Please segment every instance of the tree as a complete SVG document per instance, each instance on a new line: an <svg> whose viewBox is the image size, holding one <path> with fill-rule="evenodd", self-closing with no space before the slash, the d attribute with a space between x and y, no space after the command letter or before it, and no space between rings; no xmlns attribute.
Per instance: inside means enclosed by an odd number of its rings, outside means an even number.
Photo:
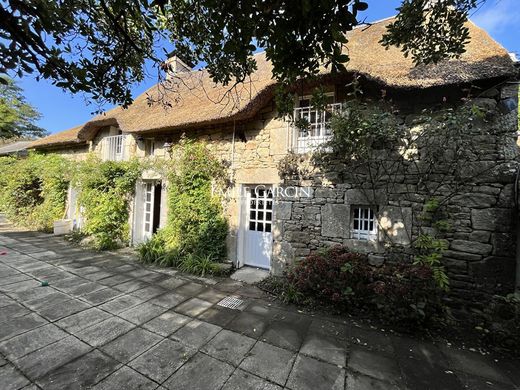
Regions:
<svg viewBox="0 0 520 390"><path fill-rule="evenodd" d="M16 85L14 81L8 78L0 76L0 80L4 80L0 85L0 140L5 139L25 137L31 138L43 136L47 134L45 130L37 126L34 122L42 116L38 111L25 101L22 89Z"/></svg>
<svg viewBox="0 0 520 390"><path fill-rule="evenodd" d="M360 0L331 0L290 2L275 0L106 0L3 0L0 9L0 72L38 73L38 77L50 79L56 85L74 92L86 92L96 100L127 105L131 103L131 86L145 77L145 63L150 61L158 69L168 55L175 54L191 64L205 63L213 80L230 86L243 81L254 72L256 65L252 53L263 48L273 65L273 77L282 84L289 84L298 78L316 75L321 63L330 64L332 71L341 71L349 57L342 49L347 42L344 34L358 24L359 13L368 9L368 3ZM396 21L392 23L383 41L384 45L398 45L417 62L432 62L461 55L468 38L468 30L464 26L469 11L485 0L403 0ZM174 48L171 54L164 48L170 46Z"/></svg>

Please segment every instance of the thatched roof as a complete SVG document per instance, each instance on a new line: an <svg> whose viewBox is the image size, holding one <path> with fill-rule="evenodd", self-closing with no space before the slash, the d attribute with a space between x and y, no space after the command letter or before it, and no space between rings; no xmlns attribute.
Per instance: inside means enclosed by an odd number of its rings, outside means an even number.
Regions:
<svg viewBox="0 0 520 390"><path fill-rule="evenodd" d="M470 36L470 41L465 47L466 51L459 59L447 60L437 64L421 65L415 66L411 58L405 58L400 49L394 46L387 48L382 46L379 42L382 36L386 31L386 26L393 21L393 17L371 25L360 26L347 34L349 40L346 52L350 58L347 69L392 88L419 89L431 87L466 83L498 77L510 76L514 74L513 62L505 49L490 37L488 33L470 21L465 25L469 28Z"/></svg>
<svg viewBox="0 0 520 390"><path fill-rule="evenodd" d="M200 70L178 74L168 89L155 85L141 95L126 109L117 107L92 119L82 126L52 136L39 141L41 146L50 141L55 142L59 139L70 140L76 129L78 138L82 140L91 140L101 127L111 125L118 126L123 132L134 133L156 132L180 129L186 129L252 118L273 96L274 83L271 64L266 60L265 52L254 55L259 67L251 78L229 93L229 86L215 85L205 70ZM393 20L391 18L370 25L360 26L348 33L349 42L346 51L350 58L347 68L350 73L357 73L386 87L401 89L422 89L431 87L469 83L480 80L510 77L514 72L513 64L506 50L495 41L484 31L471 22L467 23L471 40L466 47L466 51L460 59L443 61L437 64L415 66L410 58L405 58L399 48L393 47L387 49L379 43L387 25ZM160 103L149 104L157 100L171 103L171 107L166 107Z"/></svg>
<svg viewBox="0 0 520 390"><path fill-rule="evenodd" d="M49 136L35 140L27 148L37 148L35 149L43 148L56 147L77 145L81 145L87 142L78 138L78 134L79 130L84 126L80 125L64 131L49 135Z"/></svg>

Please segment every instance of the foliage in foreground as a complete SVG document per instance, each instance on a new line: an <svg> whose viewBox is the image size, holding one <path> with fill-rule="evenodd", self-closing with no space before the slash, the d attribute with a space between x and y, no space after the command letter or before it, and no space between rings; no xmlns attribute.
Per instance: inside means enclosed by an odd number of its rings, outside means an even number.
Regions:
<svg viewBox="0 0 520 390"><path fill-rule="evenodd" d="M93 244L96 249L111 249L127 243L129 236L129 204L135 189L135 184L141 173L141 168L137 160L117 162L111 161L101 161L92 155L87 160L78 163L72 184L79 190L78 204L83 207L83 216L85 221L84 232L95 240Z"/></svg>
<svg viewBox="0 0 520 390"><path fill-rule="evenodd" d="M282 282L277 284L278 292L286 300L294 303L327 304L343 311L368 313L386 322L402 325L427 325L445 321L449 318L447 310L442 302L444 292L435 281L431 268L426 265L404 263L388 264L378 267L370 266L365 256L357 253L349 252L346 247L336 246L310 255L288 270Z"/></svg>
<svg viewBox="0 0 520 390"><path fill-rule="evenodd" d="M146 0L126 1L38 1L35 6L23 6L24 2L9 0L3 2L0 35L7 44L0 46L0 68L20 75L35 72L37 76L49 79L56 85L74 92L86 92L99 102L105 101L127 105L132 101L132 87L135 82L144 80L144 64L151 60L157 68L167 58L156 51L157 47L175 47L174 54L191 63L206 63L208 72L213 81L232 86L247 79L256 68L254 53L264 48L273 68L273 78L282 83L289 83L300 77L317 75L322 64L330 64L332 69L340 70L348 59L344 46L348 40L346 33L367 16L362 13L377 1L354 0L350 1L336 0L306 1L298 3L260 0L234 1L191 0L182 2L161 0L151 2ZM448 0L442 1L406 0L398 10L397 18L389 24L387 32L383 37L382 44L398 46L416 62L436 62L462 54L468 39L467 17L469 12L479 4L479 0ZM50 35L54 39L43 39Z"/></svg>
<svg viewBox="0 0 520 390"><path fill-rule="evenodd" d="M11 157L0 157L0 210L6 214L7 218L21 226L46 231L52 231L54 221L63 218L70 176L70 165L66 159L54 154L45 155L33 153L24 159L18 159Z"/></svg>

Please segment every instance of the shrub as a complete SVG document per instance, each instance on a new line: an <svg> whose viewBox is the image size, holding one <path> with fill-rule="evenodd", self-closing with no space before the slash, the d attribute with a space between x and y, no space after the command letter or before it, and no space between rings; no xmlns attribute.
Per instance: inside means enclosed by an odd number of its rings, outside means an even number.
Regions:
<svg viewBox="0 0 520 390"><path fill-rule="evenodd" d="M180 261L179 268L181 271L197 275L204 277L205 276L219 273L220 269L219 265L209 256L201 256L193 254L189 254Z"/></svg>
<svg viewBox="0 0 520 390"><path fill-rule="evenodd" d="M491 302L485 307L484 311L480 316L480 321L475 328L480 331L485 342L490 345L496 347L501 347L518 354L520 350L520 293L516 293L505 296L495 296Z"/></svg>
<svg viewBox="0 0 520 390"><path fill-rule="evenodd" d="M84 232L94 238L94 248L99 249L111 249L127 243L130 229L128 223L130 202L135 189L135 184L141 172L141 168L137 160L117 162L111 161L100 161L96 156L89 156L86 161L79 163L74 178L73 184L79 191L78 203L84 208L83 216L85 220Z"/></svg>
<svg viewBox="0 0 520 390"><path fill-rule="evenodd" d="M54 221L63 218L64 213L70 174L70 163L62 157L52 154L46 155L31 153L27 158L19 159L11 157L0 157L0 168L2 172L0 180L0 208L10 220L19 225L45 231L52 231Z"/></svg>
<svg viewBox="0 0 520 390"><path fill-rule="evenodd" d="M185 255L193 254L199 257L210 258L217 261L224 259L226 255L226 240L228 228L220 199L211 189L223 181L224 173L224 167L206 148L205 144L198 142L182 139L172 152L174 156L168 176L169 183L168 200L169 219L163 233L167 251L171 251Z"/></svg>
<svg viewBox="0 0 520 390"><path fill-rule="evenodd" d="M346 247L336 246L327 250L313 254L298 263L287 272L286 297L296 297L300 301L308 299L334 306L339 309L365 311L388 322L403 324L422 324L444 320L447 314L442 302L443 290L436 284L431 267L423 264L386 264L380 267L374 267L369 265L364 255L349 252Z"/></svg>

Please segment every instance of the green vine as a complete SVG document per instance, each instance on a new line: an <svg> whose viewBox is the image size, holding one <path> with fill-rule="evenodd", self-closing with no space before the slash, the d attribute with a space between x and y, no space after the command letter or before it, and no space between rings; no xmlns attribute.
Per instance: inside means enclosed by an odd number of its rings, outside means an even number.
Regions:
<svg viewBox="0 0 520 390"><path fill-rule="evenodd" d="M0 157L0 168L2 172L0 179L0 210L5 213L8 219L22 226L48 232L53 230L53 221L63 218L70 175L70 164L62 157L52 154L47 155L32 153L27 158L19 159L11 157Z"/></svg>
<svg viewBox="0 0 520 390"><path fill-rule="evenodd" d="M91 155L84 161L77 164L76 170L73 181L73 186L79 190L78 204L83 207L83 216L86 221L82 231L93 238L93 246L97 249L112 249L127 244L129 239L129 218L130 202L135 189L135 184L141 173L141 167L137 160L117 162L111 161L101 161L96 157Z"/></svg>

